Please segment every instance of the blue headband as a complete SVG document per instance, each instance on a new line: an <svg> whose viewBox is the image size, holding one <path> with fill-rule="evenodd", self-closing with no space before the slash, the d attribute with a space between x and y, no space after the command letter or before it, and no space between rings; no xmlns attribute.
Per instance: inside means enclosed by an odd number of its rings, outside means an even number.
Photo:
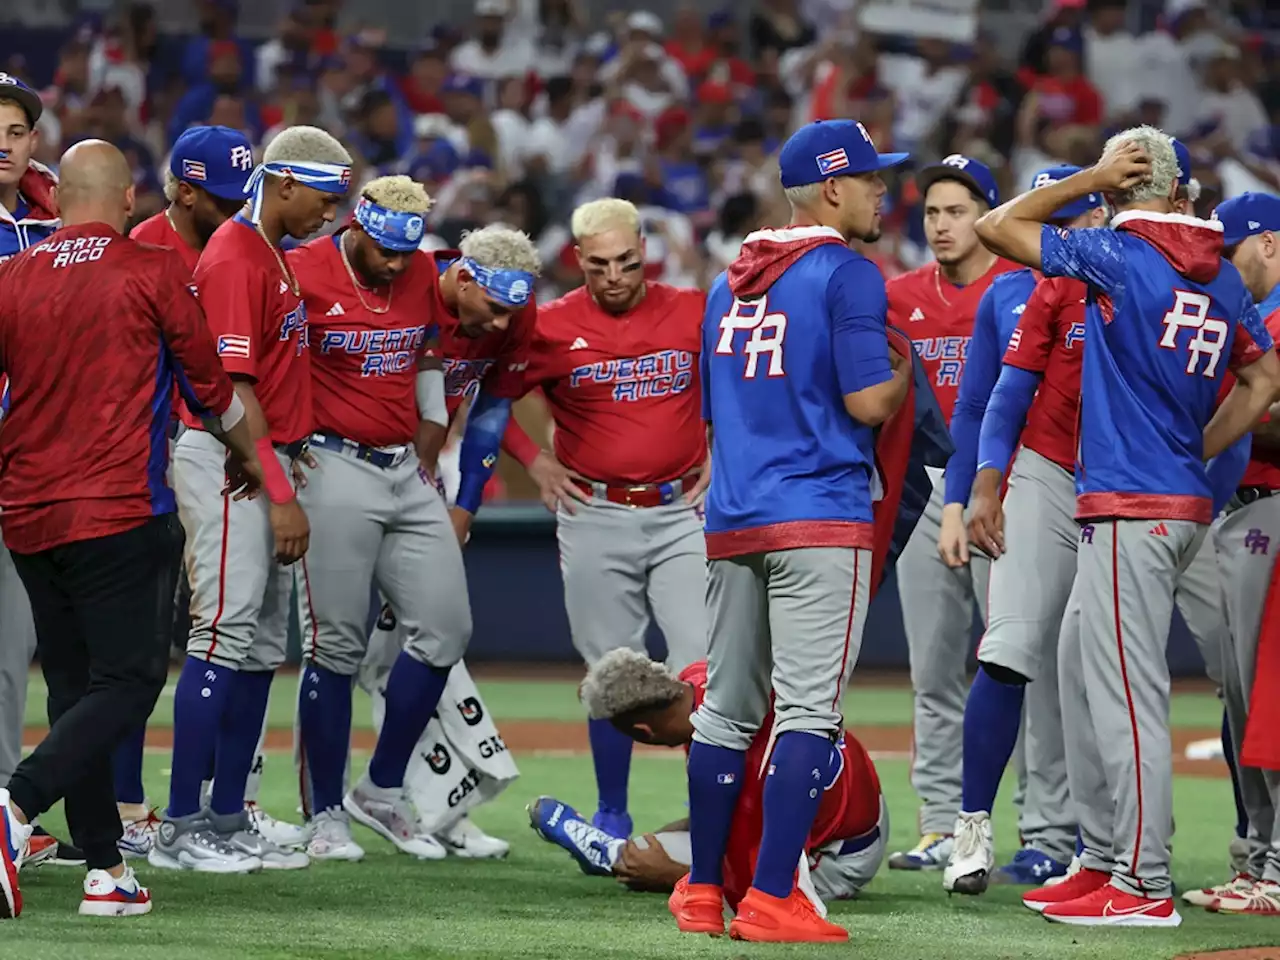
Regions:
<svg viewBox="0 0 1280 960"><path fill-rule="evenodd" d="M354 211L355 220L379 247L398 252L412 252L417 250L424 232L424 218L419 214L389 210L362 196Z"/></svg>
<svg viewBox="0 0 1280 960"><path fill-rule="evenodd" d="M527 304L533 291L536 280L533 274L523 270L490 268L479 265L473 258L463 257L460 262L491 298L505 306L519 308Z"/></svg>
<svg viewBox="0 0 1280 960"><path fill-rule="evenodd" d="M288 177L315 190L342 195L347 193L351 179L351 166L346 164L315 162L267 162L257 166L244 186L245 194L252 197L252 219L255 223L260 220L262 197L262 187L267 174Z"/></svg>

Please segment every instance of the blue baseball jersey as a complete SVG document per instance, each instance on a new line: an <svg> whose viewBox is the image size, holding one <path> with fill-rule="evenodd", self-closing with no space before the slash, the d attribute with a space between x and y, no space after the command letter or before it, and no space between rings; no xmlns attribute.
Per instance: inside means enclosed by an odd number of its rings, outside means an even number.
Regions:
<svg viewBox="0 0 1280 960"><path fill-rule="evenodd" d="M1041 256L1046 276L1072 276L1089 284L1081 391L1079 443L1076 468L1077 518L1109 517L1211 522L1212 493L1203 462L1203 432L1215 408L1220 383L1226 370L1255 361L1273 343L1235 267L1221 259L1221 225L1186 217L1129 211L1115 218L1112 229L1069 230L1047 226L1042 229Z"/></svg>
<svg viewBox="0 0 1280 960"><path fill-rule="evenodd" d="M32 216L33 211L25 198L19 195L17 209L12 213L0 206L0 262L7 260L28 248L44 240L59 228L60 220Z"/></svg>
<svg viewBox="0 0 1280 960"><path fill-rule="evenodd" d="M794 259L775 253L759 254L757 260L773 260L756 274L766 276L766 286L736 285L753 299L736 298L728 282L738 263L713 283L706 306L701 359L703 416L713 427L712 477L705 508L708 556L714 558L798 547L835 546L872 547L873 429L852 419L842 398L890 379L884 279L875 265L840 242L819 242ZM819 228L795 228L763 234L806 237L834 235ZM742 258L752 259L750 237Z"/></svg>
<svg viewBox="0 0 1280 960"><path fill-rule="evenodd" d="M976 473L979 432L988 399L999 377L1004 354L1026 304L1036 285L1036 275L1031 269L1021 269L996 276L979 303L950 425L955 451L946 465L944 503L967 504Z"/></svg>

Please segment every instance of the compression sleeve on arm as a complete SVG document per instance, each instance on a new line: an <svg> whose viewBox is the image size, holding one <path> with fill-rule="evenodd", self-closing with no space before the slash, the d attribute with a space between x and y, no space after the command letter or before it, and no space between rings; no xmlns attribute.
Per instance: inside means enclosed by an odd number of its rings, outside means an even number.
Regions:
<svg viewBox="0 0 1280 960"><path fill-rule="evenodd" d="M483 390L477 396L470 410L460 453L460 482L455 505L474 515L481 504L483 491L495 468L501 443L511 413L511 400L495 397Z"/></svg>
<svg viewBox="0 0 1280 960"><path fill-rule="evenodd" d="M1011 460L1029 409L1041 380L1037 374L1005 364L1002 369L983 416L979 435L977 471L992 468L1005 472Z"/></svg>
<svg viewBox="0 0 1280 960"><path fill-rule="evenodd" d="M997 343L999 336L996 326L994 297L989 289L981 299L975 318L972 336L950 424L952 440L955 449L946 466L945 477L944 503L967 505L976 472L979 432L987 401L1000 373L1001 344Z"/></svg>
<svg viewBox="0 0 1280 960"><path fill-rule="evenodd" d="M445 395L443 370L439 369L427 369L417 371L415 383L415 392L420 419L448 427L449 419Z"/></svg>

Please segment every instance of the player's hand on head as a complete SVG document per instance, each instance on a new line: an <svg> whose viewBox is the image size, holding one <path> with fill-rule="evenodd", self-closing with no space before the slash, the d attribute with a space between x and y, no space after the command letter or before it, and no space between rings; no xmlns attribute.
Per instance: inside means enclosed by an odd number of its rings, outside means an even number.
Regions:
<svg viewBox="0 0 1280 960"><path fill-rule="evenodd" d="M954 503L944 506L937 548L940 557L947 566L954 568L965 566L969 561L968 544L963 515L964 509L962 504Z"/></svg>
<svg viewBox="0 0 1280 960"><path fill-rule="evenodd" d="M554 455L544 449L537 456L528 468L529 475L538 486L541 500L550 512L555 512L562 505L569 514L576 513L574 502L589 503L589 496L574 481L584 479L560 463Z"/></svg>
<svg viewBox="0 0 1280 960"><path fill-rule="evenodd" d="M283 504L270 504L270 521L274 537L276 561L288 566L300 559L306 552L309 542L310 526L305 513L295 498Z"/></svg>
<svg viewBox="0 0 1280 960"><path fill-rule="evenodd" d="M979 471L970 505L970 518L968 526L968 538L994 560L1004 554L1003 517L1003 506L1000 494L1000 471L992 469Z"/></svg>
<svg viewBox="0 0 1280 960"><path fill-rule="evenodd" d="M1129 189L1147 180L1151 175L1151 161L1141 146L1132 141L1124 141L1100 158L1093 168L1093 176L1098 189L1105 192L1111 192Z"/></svg>
<svg viewBox="0 0 1280 960"><path fill-rule="evenodd" d="M317 468L318 463L313 454L305 450L296 458L290 462L291 476L296 488L300 489L307 487L307 469L313 470Z"/></svg>

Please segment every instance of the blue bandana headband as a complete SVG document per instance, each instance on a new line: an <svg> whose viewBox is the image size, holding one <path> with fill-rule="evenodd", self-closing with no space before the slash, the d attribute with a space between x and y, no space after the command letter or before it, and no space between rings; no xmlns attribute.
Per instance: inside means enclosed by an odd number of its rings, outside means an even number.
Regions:
<svg viewBox="0 0 1280 960"><path fill-rule="evenodd" d="M349 189L351 178L351 166L346 164L314 162L271 162L260 164L252 173L244 187L245 194L252 197L252 219L255 224L260 221L262 198L262 188L267 174L288 177L315 190L334 194L345 195Z"/></svg>
<svg viewBox="0 0 1280 960"><path fill-rule="evenodd" d="M398 252L412 252L417 250L423 235L425 224L422 215L414 213L391 211L375 203L366 197L361 197L354 211L355 220L379 247Z"/></svg>
<svg viewBox="0 0 1280 960"><path fill-rule="evenodd" d="M460 263L492 299L508 307L518 308L527 305L533 292L536 279L533 274L523 270L490 268L482 266L470 257L463 257Z"/></svg>

